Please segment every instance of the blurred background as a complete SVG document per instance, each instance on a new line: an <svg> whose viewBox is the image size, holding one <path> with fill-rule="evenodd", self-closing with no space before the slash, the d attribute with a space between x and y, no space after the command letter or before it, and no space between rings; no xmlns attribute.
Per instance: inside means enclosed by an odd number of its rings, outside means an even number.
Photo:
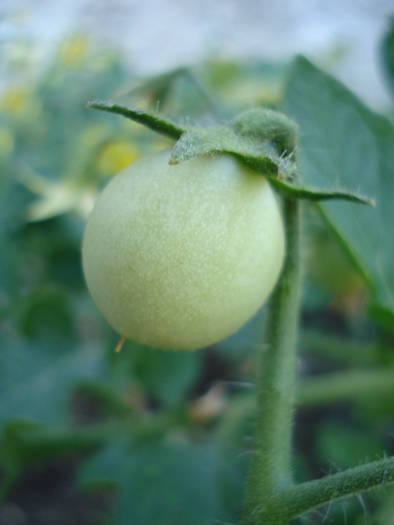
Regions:
<svg viewBox="0 0 394 525"><path fill-rule="evenodd" d="M113 353L119 338L102 319L88 296L81 271L80 246L85 222L98 192L117 172L147 153L171 146L171 142L127 120L86 109L88 99L112 99L134 107L160 111L176 120L209 123L255 105L293 108L286 88L293 57L300 52L345 84L360 100L349 94L337 95L336 85L327 80L326 114L342 104L356 109L366 122L376 117L366 107L393 119L393 4L389 1L254 1L96 0L0 0L0 525L201 525L238 523L247 464L253 449L254 376L256 352L262 341L263 310L244 329L216 347L182 355L127 344L120 356ZM310 206L306 220L306 278L300 339L299 402L295 434L297 480L306 480L394 452L394 360L392 323L371 315L371 290L320 215ZM298 522L309 524L394 524L394 494L388 490L375 495L353 498L313 514ZM370 189L378 186L378 174L372 171ZM309 86L319 99L319 84Z"/></svg>

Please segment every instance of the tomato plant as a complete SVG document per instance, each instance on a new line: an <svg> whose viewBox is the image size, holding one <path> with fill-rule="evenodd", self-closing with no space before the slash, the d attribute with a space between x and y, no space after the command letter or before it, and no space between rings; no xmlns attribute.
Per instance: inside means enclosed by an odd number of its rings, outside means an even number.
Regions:
<svg viewBox="0 0 394 525"><path fill-rule="evenodd" d="M25 520L47 525L58 522L101 525L110 521L117 525L210 525L214 522L279 525L304 522L340 524L358 525L369 518L376 525L390 525L393 512L393 321L392 178L394 132L391 119L370 110L343 85L301 56L290 64L211 62L191 69L183 67L136 82L136 74L115 55L95 48L86 38L75 38L61 48L43 75L34 67L29 82L20 84L21 70L0 97L0 243L0 305L1 311L0 394L0 523ZM89 105L127 118L96 112L84 107L90 96L113 97L119 102L94 102ZM391 38L383 42L388 79L392 77ZM129 340L121 353L113 353L120 336Z"/></svg>
<svg viewBox="0 0 394 525"><path fill-rule="evenodd" d="M292 470L292 431L295 396L295 368L302 276L303 248L302 201L346 200L373 207L374 201L347 188L329 188L324 180L317 189L303 182L297 151L297 125L283 114L267 109L249 110L223 124L204 129L191 126L183 127L152 113L137 111L113 103L91 102L90 107L126 116L178 141L170 153L146 160L115 179L98 201L85 235L84 254L85 274L93 297L112 324L122 333L141 342L182 348L203 346L229 334L251 315L264 300L276 281L285 254L281 220L275 197L266 200L270 181L282 198L287 247L283 270L270 303L265 330L266 351L260 354L260 367L257 383L256 457L250 465L241 522L245 525L283 525L317 506L380 485L384 479L394 483L394 457L387 458L317 480L294 485ZM202 303L207 317L189 317L191 309L199 308ZM252 173L230 169L238 162L252 169ZM235 289L234 304L227 291L226 281ZM244 246L247 264L236 264ZM251 300L254 305L239 316L241 308ZM259 202L260 189L264 187L264 201ZM259 213L247 213L257 203ZM214 319L215 332L211 332L210 318ZM308 70L310 66L303 59L300 65ZM224 252L216 253L223 239ZM239 277L247 285L238 289ZM237 174L235 186L229 172ZM238 221L242 209L241 230ZM222 313L227 326L223 330ZM209 154L220 158L206 159ZM230 232L230 236L223 236L223 231ZM260 291L258 283L265 283ZM227 156L233 157L231 165Z"/></svg>

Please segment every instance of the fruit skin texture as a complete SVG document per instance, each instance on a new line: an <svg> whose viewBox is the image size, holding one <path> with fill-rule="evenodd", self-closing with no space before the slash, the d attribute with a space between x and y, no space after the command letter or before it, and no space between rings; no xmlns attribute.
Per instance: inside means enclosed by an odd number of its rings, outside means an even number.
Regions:
<svg viewBox="0 0 394 525"><path fill-rule="evenodd" d="M237 331L264 303L278 279L285 255L285 237L279 204L266 178L245 168L230 156L196 158L176 165L168 165L169 152L165 151L132 164L112 180L99 197L88 221L83 240L83 267L89 291L96 305L113 328L128 339L153 347L177 350L192 350L213 344Z"/></svg>

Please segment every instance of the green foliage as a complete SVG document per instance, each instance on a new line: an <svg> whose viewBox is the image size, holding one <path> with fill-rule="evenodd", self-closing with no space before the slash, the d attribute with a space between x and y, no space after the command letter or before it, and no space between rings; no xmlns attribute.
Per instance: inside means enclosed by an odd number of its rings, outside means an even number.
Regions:
<svg viewBox="0 0 394 525"><path fill-rule="evenodd" d="M125 467L125 458L129 457L131 448L130 443L126 440L119 440L119 438L113 440L113 442L105 446L97 453L87 459L79 470L77 481L81 487L91 490L103 487L116 488L119 483L121 483Z"/></svg>
<svg viewBox="0 0 394 525"><path fill-rule="evenodd" d="M385 74L388 85L391 90L392 95L394 95L394 17L392 16L388 23L388 27L383 39L382 44L382 58L384 69Z"/></svg>
<svg viewBox="0 0 394 525"><path fill-rule="evenodd" d="M305 183L315 186L325 186L328 182L355 192L360 191L376 199L376 209L339 202L325 203L320 205L326 219L351 256L358 269L371 287L374 302L387 314L394 311L393 297L394 273L391 225L394 219L391 199L394 189L391 173L394 162L394 128L387 119L372 112L339 82L321 71L303 58L298 58L293 66L282 107L300 126L300 165Z"/></svg>
<svg viewBox="0 0 394 525"><path fill-rule="evenodd" d="M167 352L127 343L123 354L112 359L112 368L115 388L121 385L125 388L132 381L135 387L151 397L153 401L164 406L169 406L181 403L190 392L198 379L201 370L202 354L194 352Z"/></svg>
<svg viewBox="0 0 394 525"><path fill-rule="evenodd" d="M119 498L119 525L125 525L131 522L158 525L208 525L217 512L217 493L218 489L217 468L218 455L216 450L208 444L197 446L175 441L167 443L140 446L137 450L131 451L123 476ZM157 499L158 492L161 496Z"/></svg>
<svg viewBox="0 0 394 525"><path fill-rule="evenodd" d="M187 441L183 435L175 433L163 441L140 444L124 441L115 441L90 458L79 472L79 483L90 490L102 487L118 488L117 513L119 525L132 523L161 524L203 525L211 523L213 517L217 519L226 519L228 513L223 507L225 500L235 512L239 512L240 494L234 490L238 489L233 469L226 464L228 457L216 441L207 441L203 443L192 443Z"/></svg>
<svg viewBox="0 0 394 525"><path fill-rule="evenodd" d="M177 164L199 156L222 154L231 155L247 166L269 178L274 186L286 197L313 200L325 200L340 199L374 205L374 201L355 192L333 188L319 190L312 187L297 185L295 148L297 140L297 126L283 114L267 109L253 109L241 114L233 121L226 125L205 127L182 127L154 113L132 109L112 103L95 101L89 103L89 107L121 115L137 122L156 132L178 140L171 151L170 164Z"/></svg>
<svg viewBox="0 0 394 525"><path fill-rule="evenodd" d="M77 382L102 375L103 371L103 355L97 347L78 348L71 350L58 351L54 348L24 344L22 342L6 340L3 345L0 357L0 383L2 402L0 410L0 427L10 420L19 420L24 419L30 421L53 424L66 421L70 409L71 395Z"/></svg>
<svg viewBox="0 0 394 525"><path fill-rule="evenodd" d="M352 466L357 466L360 462L360 458L364 461L372 460L376 458L381 454L382 446L381 440L367 428L348 428L342 425L328 422L320 427L316 442L316 449L319 457L323 458L324 462L330 466L335 466L335 469L343 469Z"/></svg>

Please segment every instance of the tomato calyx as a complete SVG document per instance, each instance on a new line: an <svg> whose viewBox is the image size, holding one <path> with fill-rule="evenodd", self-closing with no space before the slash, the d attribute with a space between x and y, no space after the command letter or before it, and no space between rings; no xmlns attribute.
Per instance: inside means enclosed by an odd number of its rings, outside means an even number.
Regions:
<svg viewBox="0 0 394 525"><path fill-rule="evenodd" d="M287 198L317 201L331 199L347 200L370 205L375 205L373 200L345 188L333 187L314 188L304 183L301 179L297 164L298 144L298 125L282 113L270 109L260 108L251 109L242 113L226 124L211 127L183 126L155 113L133 109L109 102L94 101L88 103L88 107L120 115L140 123L154 131L176 140L169 159L169 164L177 164L200 156L224 154L232 156L245 165L270 180L276 190Z"/></svg>

